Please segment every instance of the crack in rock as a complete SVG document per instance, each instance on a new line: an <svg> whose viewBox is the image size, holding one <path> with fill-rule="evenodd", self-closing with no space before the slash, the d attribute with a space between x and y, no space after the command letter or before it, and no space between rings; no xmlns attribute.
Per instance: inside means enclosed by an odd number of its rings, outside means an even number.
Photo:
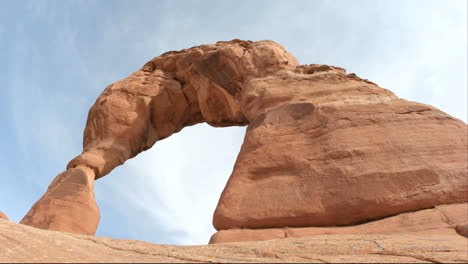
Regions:
<svg viewBox="0 0 468 264"><path fill-rule="evenodd" d="M423 261L434 263L445 263L443 262L437 261L437 260L426 257L419 255L414 255L410 254L408 255L396 252L390 251L386 251L382 252L373 252L369 254L382 255L397 256L404 257L408 257Z"/></svg>
<svg viewBox="0 0 468 264"><path fill-rule="evenodd" d="M157 256L162 257L171 258L183 261L188 261L206 263L216 263L215 261L211 261L206 259L198 259L187 257L171 255L168 251L166 254L160 254L153 252L145 252L131 249L121 248L114 246L112 246L104 242L96 240L89 238L84 238L82 239L87 240L114 250L121 251L131 252L143 255Z"/></svg>
<svg viewBox="0 0 468 264"><path fill-rule="evenodd" d="M455 228L455 224L450 221L449 217L446 216L442 211L437 208L437 206L434 207L434 208L436 212L438 212L441 216L442 220L446 223L451 227Z"/></svg>
<svg viewBox="0 0 468 264"><path fill-rule="evenodd" d="M381 248L381 252L373 252L369 254L384 255L397 256L414 258L414 259L431 262L432 263L444 263L437 260L427 257L419 255L411 254L405 254L398 252L393 251L385 249L382 245L375 240L366 240L373 242L380 250Z"/></svg>

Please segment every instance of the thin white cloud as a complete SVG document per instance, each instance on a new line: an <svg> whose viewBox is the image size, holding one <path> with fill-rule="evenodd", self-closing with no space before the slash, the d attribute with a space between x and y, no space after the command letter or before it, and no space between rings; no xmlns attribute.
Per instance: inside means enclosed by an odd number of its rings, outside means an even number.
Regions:
<svg viewBox="0 0 468 264"><path fill-rule="evenodd" d="M162 224L166 230L178 233L182 231L183 235L172 238L177 244L200 244L207 243L208 239L215 231L211 224L212 216L219 197L230 174L241 145L245 128L214 128L204 124L186 128L169 138L159 142L150 150L125 163L123 168L116 173L98 181L99 185L109 185L116 184L121 194L125 196L133 205L145 210L156 222ZM125 189L121 188L121 182L127 183ZM155 230L147 230L151 233L161 227L155 227ZM152 241L157 241L162 238L155 237Z"/></svg>

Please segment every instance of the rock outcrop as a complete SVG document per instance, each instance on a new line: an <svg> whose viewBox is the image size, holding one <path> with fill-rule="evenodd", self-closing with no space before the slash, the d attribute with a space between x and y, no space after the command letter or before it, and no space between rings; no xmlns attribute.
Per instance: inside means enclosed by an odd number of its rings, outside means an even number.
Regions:
<svg viewBox="0 0 468 264"><path fill-rule="evenodd" d="M95 201L93 189L94 185L94 174L93 170L85 166L77 166L77 167L69 169L56 177L44 195L30 210L20 223L44 229L91 235L95 234L99 221L99 210Z"/></svg>
<svg viewBox="0 0 468 264"><path fill-rule="evenodd" d="M461 223L456 226L456 229L457 233L463 236L468 238L468 222L463 222L465 223Z"/></svg>
<svg viewBox="0 0 468 264"><path fill-rule="evenodd" d="M213 219L215 229L306 227L355 225L407 212L467 201L467 127L465 123L431 106L405 100L369 81L348 73L342 68L324 65L301 65L281 46L271 41L256 42L233 40L164 54L153 59L132 75L107 87L90 110L84 134L83 152L68 164L67 171L57 176L45 194L26 215L21 223L40 228L93 235L100 217L94 200L93 181L106 175L116 167L184 127L204 122L216 127L248 125L245 139L230 178L222 194Z"/></svg>
<svg viewBox="0 0 468 264"><path fill-rule="evenodd" d="M9 220L7 216L2 212L0 210L0 219L2 219Z"/></svg>
<svg viewBox="0 0 468 264"><path fill-rule="evenodd" d="M198 246L174 246L153 244L139 241L110 239L109 238L72 234L38 229L23 225L16 224L12 222L0 220L0 262L11 263L29 263L33 262L54 263L65 262L80 263L87 262L96 263L100 262L115 263L141 263L145 262L158 263L234 263L262 262L271 263L390 263L419 263L423 262L446 263L468 263L467 239L456 234L417 235L395 234L391 235L367 234L324 235L312 237L288 238L257 242L226 243L222 244Z"/></svg>
<svg viewBox="0 0 468 264"><path fill-rule="evenodd" d="M408 234L424 236L441 235L452 235L456 232L463 236L468 237L467 232L466 222L468 211L468 203L459 203L461 204L441 205L431 209L426 209L414 212L404 213L379 220L371 221L360 225L336 227L289 227L275 228L253 229L238 229L222 230L213 235L210 240L210 244L234 242L255 241L259 241L283 238L306 237L310 236L333 235L364 234L382 234L386 235L403 234Z"/></svg>

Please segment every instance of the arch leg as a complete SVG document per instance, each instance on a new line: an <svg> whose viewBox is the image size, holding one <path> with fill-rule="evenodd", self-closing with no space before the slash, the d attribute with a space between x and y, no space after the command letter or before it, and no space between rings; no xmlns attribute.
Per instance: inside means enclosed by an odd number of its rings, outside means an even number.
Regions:
<svg viewBox="0 0 468 264"><path fill-rule="evenodd" d="M22 224L44 229L81 234L94 235L98 226L100 215L93 191L95 179L105 176L117 166L154 144L157 137L149 119L149 105L152 98L146 98L126 96L122 99L122 94L116 93L109 95L103 94L90 111L84 137L84 151L69 163L66 171L58 175L52 182L45 193L33 206L21 221ZM124 99L126 104L121 104Z"/></svg>

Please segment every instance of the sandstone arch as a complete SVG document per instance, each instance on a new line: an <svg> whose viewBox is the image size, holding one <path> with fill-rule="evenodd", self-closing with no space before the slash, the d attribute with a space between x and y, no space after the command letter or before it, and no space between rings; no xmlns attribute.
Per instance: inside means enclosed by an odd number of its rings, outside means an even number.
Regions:
<svg viewBox="0 0 468 264"><path fill-rule="evenodd" d="M107 87L90 110L84 134L83 153L70 161L65 172L57 176L41 199L35 204L24 218L21 223L41 228L83 234L94 234L99 221L99 211L94 201L93 181L106 175L116 167L184 127L203 122L216 126L249 125L244 142L233 171L214 214L214 226L219 230L238 228L262 228L288 226L326 226L355 224L403 212L466 201L467 141L465 124L433 107L400 99L391 92L340 68L323 65L299 65L295 58L281 46L271 41L257 42L234 40L164 54L155 58L130 76Z"/></svg>

